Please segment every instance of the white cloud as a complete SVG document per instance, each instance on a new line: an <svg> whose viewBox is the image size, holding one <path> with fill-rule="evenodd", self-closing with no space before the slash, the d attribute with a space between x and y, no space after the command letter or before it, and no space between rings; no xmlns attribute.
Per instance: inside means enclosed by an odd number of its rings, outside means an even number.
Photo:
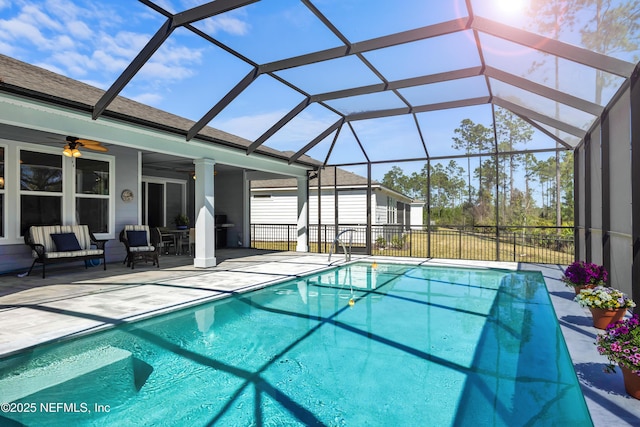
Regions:
<svg viewBox="0 0 640 427"><path fill-rule="evenodd" d="M22 10L17 19L24 22L32 23L40 28L54 30L60 32L66 30L63 24L45 13L38 7L34 5L26 5Z"/></svg>
<svg viewBox="0 0 640 427"><path fill-rule="evenodd" d="M93 36L93 31L85 22L77 20L67 22L66 28L67 32L74 37L83 40L90 40Z"/></svg>
<svg viewBox="0 0 640 427"><path fill-rule="evenodd" d="M22 45L25 42L35 45L44 45L48 44L48 40L43 36L39 29L35 26L19 20L13 19L11 20L0 20L0 38L9 41L18 40Z"/></svg>
<svg viewBox="0 0 640 427"><path fill-rule="evenodd" d="M290 141L310 141L333 124L332 119L320 119L309 113L304 112L300 114L279 132L277 134L279 140Z"/></svg>
<svg viewBox="0 0 640 427"><path fill-rule="evenodd" d="M90 57L74 51L60 51L52 55L52 59L56 62L64 65L66 69L70 71L73 76L84 76L90 71L94 69L93 62Z"/></svg>
<svg viewBox="0 0 640 427"><path fill-rule="evenodd" d="M15 54L15 50L16 50L13 44L7 43L0 40L0 53L4 54L8 56L14 56Z"/></svg>
<svg viewBox="0 0 640 427"><path fill-rule="evenodd" d="M193 75L193 71L186 67L168 65L157 61L148 61L143 67L138 74L145 79L164 80L179 80L187 78Z"/></svg>
<svg viewBox="0 0 640 427"><path fill-rule="evenodd" d="M120 73L129 65L130 61L129 59L119 58L113 56L102 50L97 50L93 52L92 58L97 68L101 68L109 72L115 72Z"/></svg>
<svg viewBox="0 0 640 427"><path fill-rule="evenodd" d="M221 15L201 21L201 23L205 31L209 33L214 34L220 31L235 35L244 35L249 32L250 26L248 23L232 16L225 15Z"/></svg>
<svg viewBox="0 0 640 427"><path fill-rule="evenodd" d="M92 0L0 0L0 29L0 52L64 75L81 80L98 87L108 87L140 52L152 37L163 17L147 8L125 8L123 2L96 2ZM158 50L127 87L133 92L146 93L135 98L145 102L158 104L163 98L150 92L164 94L168 84L192 78L204 60L204 49L192 48L188 42L178 45L180 38L169 38ZM244 34L249 27L242 20L242 12L233 11L211 20L217 31L225 31L237 34ZM179 6L173 10L182 10L202 4L202 0L197 0L190 6L179 5L177 0L167 0L160 3L168 9L172 8L170 1Z"/></svg>
<svg viewBox="0 0 640 427"><path fill-rule="evenodd" d="M216 128L254 141L257 138L288 112L284 111L275 111L261 114L240 116L222 120L215 120L211 125Z"/></svg>
<svg viewBox="0 0 640 427"><path fill-rule="evenodd" d="M111 83L107 84L104 82L102 82L90 79L81 79L78 81L80 81L91 86L99 88L105 90L107 90Z"/></svg>
<svg viewBox="0 0 640 427"><path fill-rule="evenodd" d="M163 99L163 97L157 93L145 93L130 97L130 98L138 102L151 106L159 106Z"/></svg>
<svg viewBox="0 0 640 427"><path fill-rule="evenodd" d="M59 35L53 38L50 42L50 44L56 46L56 50L69 49L75 49L77 45L73 39L64 33L63 35Z"/></svg>
<svg viewBox="0 0 640 427"><path fill-rule="evenodd" d="M181 64L187 62L196 63L200 61L202 57L202 51L198 49L189 48L185 46L173 46L170 44L165 43L155 54L152 59L165 63L167 62L172 63Z"/></svg>

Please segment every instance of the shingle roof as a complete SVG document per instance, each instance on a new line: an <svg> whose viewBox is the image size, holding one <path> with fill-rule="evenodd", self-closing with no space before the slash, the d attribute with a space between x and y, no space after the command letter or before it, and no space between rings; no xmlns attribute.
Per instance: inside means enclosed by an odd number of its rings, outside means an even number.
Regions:
<svg viewBox="0 0 640 427"><path fill-rule="evenodd" d="M90 113L95 104L106 91L4 55L0 54L0 90L67 106L86 111ZM128 121L142 122L147 125L186 135L195 122L146 105L118 95L109 106L105 115ZM210 141L245 150L252 142L245 139L211 127L206 127L200 131L199 136L209 137ZM255 151L260 153L283 158L287 158L282 152L264 146ZM301 159L301 163L309 163ZM314 165L318 163L311 160Z"/></svg>
<svg viewBox="0 0 640 427"><path fill-rule="evenodd" d="M349 171L340 168L328 167L320 170L320 184L322 188L333 188L335 178L337 172L337 187L342 189L347 188L362 188L367 186L367 178ZM286 188L297 188L297 181L294 177L293 178L281 179L261 180L251 181L251 190L281 189ZM384 189L406 199L411 199L411 198L385 186L375 180L371 181L372 186ZM318 187L318 174L315 174L309 181L309 187L313 189Z"/></svg>
<svg viewBox="0 0 640 427"><path fill-rule="evenodd" d="M340 187L359 187L367 185L367 178L346 170L339 168L328 167L320 171L320 181L321 187L333 187L336 174L333 170L337 170L337 185ZM278 179L251 181L251 189L272 188L276 188L297 187L297 180L294 178ZM309 182L310 187L317 187L318 183L318 175L314 175ZM372 180L372 185L379 186L379 182Z"/></svg>

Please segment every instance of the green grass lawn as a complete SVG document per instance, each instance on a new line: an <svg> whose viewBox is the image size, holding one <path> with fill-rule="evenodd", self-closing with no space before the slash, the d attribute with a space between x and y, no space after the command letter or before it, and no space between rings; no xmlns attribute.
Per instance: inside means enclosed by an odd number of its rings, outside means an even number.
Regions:
<svg viewBox="0 0 640 427"><path fill-rule="evenodd" d="M443 258L498 261L544 263L567 265L574 261L573 244L565 241L561 242L566 248L557 248L560 243L556 242L555 237L531 238L534 240L523 245L522 236L516 235L514 245L514 236L510 233L504 236L499 245L499 254L496 254L496 235L467 233L451 229L440 229L436 232L431 232L430 244L427 232L413 232L408 235L403 245L380 247L374 245L373 255L397 256L425 258ZM258 249L285 250L295 250L296 242L276 241L253 241L252 246ZM310 252L318 252L318 243L310 242ZM328 253L331 242L322 244L322 253ZM338 253L342 252L342 248L338 248Z"/></svg>

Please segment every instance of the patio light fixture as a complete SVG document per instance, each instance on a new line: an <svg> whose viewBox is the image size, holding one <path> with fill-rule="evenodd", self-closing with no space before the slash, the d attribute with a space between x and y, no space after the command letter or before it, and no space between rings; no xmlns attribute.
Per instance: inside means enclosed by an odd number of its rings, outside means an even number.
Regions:
<svg viewBox="0 0 640 427"><path fill-rule="evenodd" d="M73 142L69 142L64 148L63 150L63 154L68 157L80 157L82 154L77 147L77 143Z"/></svg>

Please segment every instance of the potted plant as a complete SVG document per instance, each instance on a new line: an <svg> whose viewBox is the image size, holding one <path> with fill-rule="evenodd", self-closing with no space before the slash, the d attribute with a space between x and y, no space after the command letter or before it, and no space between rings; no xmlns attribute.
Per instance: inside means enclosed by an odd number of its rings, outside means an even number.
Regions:
<svg viewBox="0 0 640 427"><path fill-rule="evenodd" d="M634 301L621 291L613 288L602 286L597 286L593 288L583 288L574 299L582 306L589 308L592 314L594 326L600 329L605 329L611 323L613 323L623 318L628 308L636 307Z"/></svg>
<svg viewBox="0 0 640 427"><path fill-rule="evenodd" d="M572 287L577 295L583 287L589 287L602 286L606 284L608 273L603 266L592 263L586 263L583 261L576 261L568 266L561 280L569 287Z"/></svg>
<svg viewBox="0 0 640 427"><path fill-rule="evenodd" d="M640 319L637 313L633 317L620 320L609 325L604 333L599 334L596 339L597 350L601 355L605 355L609 360L609 364L605 369L606 372L615 372L615 365L619 366L622 370L625 388L628 394L637 399L640 399Z"/></svg>
<svg viewBox="0 0 640 427"><path fill-rule="evenodd" d="M174 222L175 224L177 229L187 229L189 225L190 222L188 217L184 214L179 214L174 218Z"/></svg>

